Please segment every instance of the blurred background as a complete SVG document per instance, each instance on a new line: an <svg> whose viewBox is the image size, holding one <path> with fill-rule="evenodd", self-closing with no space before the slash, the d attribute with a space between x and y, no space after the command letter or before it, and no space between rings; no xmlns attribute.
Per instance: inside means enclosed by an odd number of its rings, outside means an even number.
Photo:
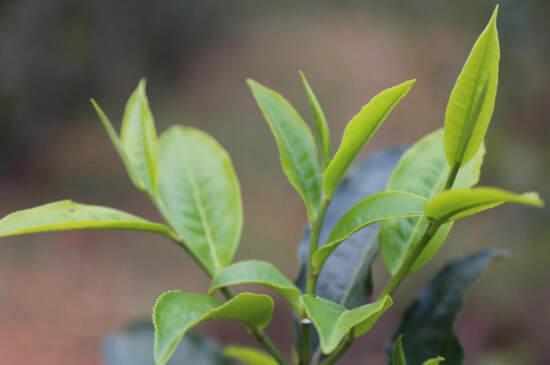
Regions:
<svg viewBox="0 0 550 365"><path fill-rule="evenodd" d="M119 128L124 104L141 77L148 78L148 94L159 132L175 123L196 126L215 136L231 154L242 187L245 217L244 234L236 259L259 258L275 263L292 279L299 271L295 252L305 221L305 208L281 171L274 141L244 82L248 76L282 92L309 121L309 111L297 72L304 70L328 117L335 147L348 120L378 91L414 77L419 80L409 95L403 100L364 151L363 156L385 147L410 143L442 125L448 95L472 45L487 22L496 2L491 0L301 1L140 1L0 0L0 214L64 198L122 209L152 219L159 219L152 205L131 184L116 153L88 101L93 96ZM156 296L168 289L205 293L209 281L179 247L151 234L111 231L82 231L17 237L1 240L0 252L0 364L102 364L100 346L102 337L137 319L149 316ZM460 221L434 260L398 290L396 307L342 359L342 364L385 363L384 347L402 313L422 284L450 259L490 246L511 249L513 258L493 264L469 294L457 328L471 364L550 364L547 354L550 304L548 211L509 206ZM502 0L499 21L502 54L499 91L495 114L486 141L488 149L480 184L495 185L517 191L537 190L550 202L550 151L548 145L550 78L550 2L546 0ZM243 329L230 322L208 322L198 330L212 335L221 343L255 344ZM288 305L277 297L276 317L268 330L287 353L291 345L292 324ZM379 290L388 275L379 261L375 268L375 286Z"/></svg>

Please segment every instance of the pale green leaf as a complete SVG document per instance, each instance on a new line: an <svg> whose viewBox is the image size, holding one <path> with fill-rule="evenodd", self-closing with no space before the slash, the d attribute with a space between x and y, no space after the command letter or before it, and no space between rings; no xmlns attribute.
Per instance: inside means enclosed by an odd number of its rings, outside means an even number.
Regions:
<svg viewBox="0 0 550 365"><path fill-rule="evenodd" d="M439 357L425 361L423 364L424 365L438 365L446 359L440 356Z"/></svg>
<svg viewBox="0 0 550 365"><path fill-rule="evenodd" d="M416 80L411 80L385 90L380 93L370 100L368 104L364 106L358 114L352 118L345 129L340 146L337 151L334 157L330 162L326 169L323 180L323 190L327 197L331 197L345 173L361 149L375 133L382 123L393 109L408 92Z"/></svg>
<svg viewBox="0 0 550 365"><path fill-rule="evenodd" d="M207 134L197 129L184 127L172 127L159 138L159 194L161 212L174 230L183 238L187 247L211 275L218 273L222 268L230 264L238 245L241 233L243 216L240 189L229 155L217 141Z"/></svg>
<svg viewBox="0 0 550 365"><path fill-rule="evenodd" d="M32 233L92 229L117 229L147 231L172 236L172 231L167 227L161 224L151 222L128 213L106 207L80 204L69 200L64 200L43 205L28 209L17 211L6 216L0 220L0 237L12 236Z"/></svg>
<svg viewBox="0 0 550 365"><path fill-rule="evenodd" d="M450 172L450 168L445 159L443 143L443 129L438 129L419 140L404 154L388 182L387 189L405 191L419 195L430 200L443 190L447 178ZM381 223L379 234L380 249L385 265L393 275L398 271L408 254L418 242L428 225L426 217L413 217L385 221ZM483 143L475 157L459 171L454 184L455 187L471 187L478 182L485 151ZM447 223L440 228L436 234L429 242L412 267L411 272L415 271L431 259L443 243L452 227L452 223Z"/></svg>
<svg viewBox="0 0 550 365"><path fill-rule="evenodd" d="M329 256L338 246L343 241L361 228L373 223L389 219L394 219L400 217L424 216L424 208L428 201L424 198L417 195L406 192L392 191L386 191L380 193L374 194L363 199L347 212L338 222L333 229L331 234L327 240L327 244L318 249L314 254L313 259L313 266L316 270L320 269L325 261Z"/></svg>
<svg viewBox="0 0 550 365"><path fill-rule="evenodd" d="M326 168L330 160L331 150L330 133L325 115L319 103L315 94L311 88L303 72L300 70L300 74L302 81L308 100L316 133L319 148L321 152L321 163L323 170Z"/></svg>
<svg viewBox="0 0 550 365"><path fill-rule="evenodd" d="M394 346L391 365L407 365L405 354L403 349L402 340L402 335L399 335L394 345Z"/></svg>
<svg viewBox="0 0 550 365"><path fill-rule="evenodd" d="M239 360L248 365L276 365L278 364L274 358L268 354L262 351L253 348L240 346L229 346L223 349L223 353L225 356Z"/></svg>
<svg viewBox="0 0 550 365"><path fill-rule="evenodd" d="M171 291L160 296L155 305L153 315L153 320L155 327L155 344L154 357L156 365L164 365L170 358L186 331L204 321L211 319L232 319L241 321L248 326L263 328L270 322L273 310L273 300L268 296L249 293L243 293L225 303L213 298L197 294L184 293L179 291Z"/></svg>
<svg viewBox="0 0 550 365"><path fill-rule="evenodd" d="M444 191L433 199L426 207L425 211L427 218L438 223L451 221L477 213L497 206L507 202L533 206L538 207L543 207L544 203L535 192L524 193L520 195L510 192L495 188L480 187L471 189L455 189Z"/></svg>
<svg viewBox="0 0 550 365"><path fill-rule="evenodd" d="M146 83L143 78L128 100L126 105L121 128L121 142L127 156L128 161L137 178L141 185L140 189L154 195L157 185L157 141L154 120L149 105L145 89Z"/></svg>
<svg viewBox="0 0 550 365"><path fill-rule="evenodd" d="M264 261L250 260L236 263L229 266L220 272L217 276L213 278L209 291L209 295L223 287L241 284L257 284L265 286L276 291L285 297L292 306L295 312L299 315L302 313L302 304L300 298L302 294L298 288L273 265Z"/></svg>
<svg viewBox="0 0 550 365"><path fill-rule="evenodd" d="M310 295L306 295L302 297L306 312L313 323L319 334L322 352L327 354L333 351L344 337L353 329L354 335L358 337L369 331L379 318L393 303L389 295L375 302L349 310L334 302L318 297L314 297Z"/></svg>
<svg viewBox="0 0 550 365"><path fill-rule="evenodd" d="M321 198L321 175L315 141L310 129L292 106L282 95L254 81L249 79L248 84L275 138L279 151L282 168L290 183L294 186L305 202L309 220L313 222L319 209Z"/></svg>
<svg viewBox="0 0 550 365"><path fill-rule="evenodd" d="M500 52L496 20L497 22L498 6L497 6L488 24L474 45L451 93L445 116L445 155L450 166L463 166L475 155L484 138L492 116L497 92Z"/></svg>

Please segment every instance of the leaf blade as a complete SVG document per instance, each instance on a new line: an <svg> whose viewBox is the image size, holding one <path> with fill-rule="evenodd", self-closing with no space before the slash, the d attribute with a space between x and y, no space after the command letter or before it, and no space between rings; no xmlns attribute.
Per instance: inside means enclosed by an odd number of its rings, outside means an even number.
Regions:
<svg viewBox="0 0 550 365"><path fill-rule="evenodd" d="M90 229L117 229L146 231L163 234L169 236L173 234L169 228L161 224L151 222L128 213L107 207L80 204L69 200L63 200L11 213L0 220L0 237L3 237L42 232L49 232Z"/></svg>
<svg viewBox="0 0 550 365"><path fill-rule="evenodd" d="M468 216L497 206L507 202L533 206L541 208L545 205L536 192L525 193L520 195L500 189L494 188L480 187L471 189L454 189L442 192L431 201L426 207L426 215L430 220L440 222L445 222L454 220Z"/></svg>
<svg viewBox="0 0 550 365"><path fill-rule="evenodd" d="M195 128L183 127L172 127L161 135L159 142L159 198L162 202L162 214L175 231L183 237L185 244L197 257L212 275L231 263L240 239L243 221L242 203L239 183L229 156L220 144L209 135Z"/></svg>
<svg viewBox="0 0 550 365"><path fill-rule="evenodd" d="M326 196L332 197L336 189L338 184L353 161L361 149L375 133L382 123L393 109L408 92L416 80L410 80L381 92L370 100L361 110L357 115L353 117L346 127L339 147L335 155L327 167L323 179L323 191Z"/></svg>
<svg viewBox="0 0 550 365"><path fill-rule="evenodd" d="M247 325L263 328L270 322L273 310L273 301L269 296L261 294L243 293L225 303L210 297L197 294L184 293L179 291L171 291L160 296L155 305L153 316L153 320L155 327L155 345L154 356L156 365L165 365L175 350L179 342L188 329L208 319L235 319L241 321Z"/></svg>
<svg viewBox="0 0 550 365"><path fill-rule="evenodd" d="M394 345L394 347L392 357L391 365L407 365L407 363L404 352L402 342L402 335L399 335Z"/></svg>
<svg viewBox="0 0 550 365"><path fill-rule="evenodd" d="M277 365L278 363L274 360L272 356L262 351L253 348L240 346L229 346L224 349L223 354L228 357L230 357L241 361L248 365Z"/></svg>
<svg viewBox="0 0 550 365"><path fill-rule="evenodd" d="M248 78L247 82L252 91L253 95L265 118L276 140L279 152L282 169L290 182L298 192L304 201L307 209L309 221L312 221L316 216L320 206L321 196L321 175L317 155L317 150L313 136L309 128L289 102L280 94Z"/></svg>
<svg viewBox="0 0 550 365"><path fill-rule="evenodd" d="M496 23L498 11L497 5L488 24L475 43L456 82L451 94L445 115L445 155L450 166L466 164L476 153L483 140L492 116L497 91L499 62L500 56L498 33Z"/></svg>
<svg viewBox="0 0 550 365"><path fill-rule="evenodd" d="M240 284L257 284L265 286L278 292L286 298L292 306L295 312L299 315L302 313L303 309L300 298L302 294L300 290L273 265L265 261L251 260L236 263L227 267L212 280L209 291L209 295L222 287Z"/></svg>
<svg viewBox="0 0 550 365"><path fill-rule="evenodd" d="M330 160L331 150L330 134L327 121L325 115L315 94L309 84L303 72L300 70L300 74L305 92L308 100L316 133L318 144L321 154L321 165L323 170L326 168Z"/></svg>
<svg viewBox="0 0 550 365"><path fill-rule="evenodd" d="M405 192L393 191L385 191L365 198L358 203L345 214L336 225L328 239L328 243L317 250L314 254L312 263L315 269L320 269L323 264L332 252L336 249L339 244L360 229L370 224L390 219L394 219L400 217L417 217L422 216L427 200L417 195Z"/></svg>

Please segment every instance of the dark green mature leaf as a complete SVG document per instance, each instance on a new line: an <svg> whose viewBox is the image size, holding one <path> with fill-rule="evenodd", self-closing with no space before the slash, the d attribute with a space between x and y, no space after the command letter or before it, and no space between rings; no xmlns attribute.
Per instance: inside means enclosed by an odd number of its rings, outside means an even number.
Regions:
<svg viewBox="0 0 550 365"><path fill-rule="evenodd" d="M185 127L172 127L161 135L159 142L159 195L161 203L160 208L163 215L173 228L184 240L188 248L212 276L224 267L230 264L239 243L243 218L240 188L229 155L217 141L207 134L197 129Z"/></svg>
<svg viewBox="0 0 550 365"><path fill-rule="evenodd" d="M358 231L341 243L326 261L318 279L316 292L319 296L332 300L350 309L364 304L371 291L370 284L370 269L371 263L377 252L377 239L378 224L373 224ZM334 227L344 214L363 198L384 190L389 177L405 150L404 148L392 148L378 153L361 162L339 185L327 210L320 234L320 246L324 245ZM297 281L298 287L305 291L305 275L309 249L309 230L306 225L305 231L299 246L299 258L301 263L300 276Z"/></svg>
<svg viewBox="0 0 550 365"><path fill-rule="evenodd" d="M292 306L295 312L300 316L303 310L300 297L302 293L296 286L273 265L264 261L250 260L236 263L227 267L213 278L209 291L209 295L223 287L241 284L257 284L265 286L278 292L286 298Z"/></svg>
<svg viewBox="0 0 550 365"><path fill-rule="evenodd" d="M118 152L125 165L129 175L134 185L151 196L155 194L157 182L157 147L156 134L154 122L145 91L145 80L141 80L138 86L128 100L123 118L121 131L122 141L118 136L111 123L103 111L93 99L90 99L103 124L111 140Z"/></svg>
<svg viewBox="0 0 550 365"><path fill-rule="evenodd" d="M300 74L302 81L308 100L316 133L319 148L321 152L321 163L323 170L326 168L330 160L331 154L331 149L330 134L326 118L322 109L303 72L300 70Z"/></svg>
<svg viewBox="0 0 550 365"><path fill-rule="evenodd" d="M304 200L310 221L314 220L320 207L321 195L321 175L315 142L310 129L290 103L280 94L254 81L249 79L248 84L275 138L279 151L282 168L286 176Z"/></svg>
<svg viewBox="0 0 550 365"><path fill-rule="evenodd" d="M445 116L445 155L450 166L463 166L475 155L484 138L492 116L497 90L500 53L498 35L496 23L498 11L497 5L488 24L474 45L451 93Z"/></svg>
<svg viewBox="0 0 550 365"><path fill-rule="evenodd" d="M327 244L317 250L314 254L312 263L315 270L319 270L325 261L329 256L338 246L343 241L360 229L370 224L385 220L403 217L414 217L423 216L424 208L428 200L420 196L406 192L392 191L387 191L371 195L363 199L352 208L338 221L329 237Z"/></svg>
<svg viewBox="0 0 550 365"><path fill-rule="evenodd" d="M433 199L426 207L426 215L429 220L440 222L452 221L464 217L495 207L504 203L508 202L539 207L543 207L544 203L535 192L525 193L520 195L499 189L495 188L480 187L472 189L454 189L442 192Z"/></svg>
<svg viewBox="0 0 550 365"><path fill-rule="evenodd" d="M151 365L154 360L153 356L154 348L154 328L150 318L149 319L138 322L121 332L112 334L105 338L102 342L102 357L105 365ZM170 365L182 365L188 363L189 359L193 359L193 365L232 365L233 362L223 356L219 347L214 341L189 331L183 338L167 364Z"/></svg>
<svg viewBox="0 0 550 365"><path fill-rule="evenodd" d="M191 328L206 320L213 319L233 319L242 321L245 325L263 328L270 322L273 310L273 300L267 295L258 295L250 293L242 293L225 303L213 298L197 294L184 293L179 291L171 291L160 296L155 305L153 315L153 322L155 326L155 344L154 357L156 365L164 365L169 360L185 333Z"/></svg>
<svg viewBox="0 0 550 365"><path fill-rule="evenodd" d="M146 83L143 78L128 100L123 117L121 129L121 142L134 172L141 184L140 189L150 193L152 195L156 191L157 183L157 140L154 120L149 105L145 90Z"/></svg>
<svg viewBox="0 0 550 365"><path fill-rule="evenodd" d="M248 347L234 346L229 346L224 349L223 353L225 356L237 359L248 365L276 365L278 364L276 360L268 354L262 351L252 348Z"/></svg>
<svg viewBox="0 0 550 365"><path fill-rule="evenodd" d="M361 110L357 115L353 117L346 127L342 139L341 144L332 160L327 167L323 179L323 191L326 196L332 197L337 187L347 170L362 148L371 138L392 110L409 91L416 80L411 80L385 90L380 93L373 98Z"/></svg>
<svg viewBox="0 0 550 365"><path fill-rule="evenodd" d="M425 286L405 313L402 321L394 336L394 342L399 335L403 334L403 347L408 362L412 364L421 364L422 362L440 355L445 358L445 364L454 365L461 365L465 362L462 348L453 330L454 323L461 309L464 295L466 291L477 279L485 269L488 264L493 258L503 256L507 252L500 250L486 250L463 258L457 259L443 268L430 283ZM388 355L390 358L393 350L393 342L388 348Z"/></svg>
<svg viewBox="0 0 550 365"><path fill-rule="evenodd" d="M172 236L173 232L167 227L161 224L151 222L128 213L106 207L80 204L69 200L64 200L14 212L6 216L0 220L0 237L12 236L32 233L92 229L117 229L147 231Z"/></svg>
<svg viewBox="0 0 550 365"><path fill-rule="evenodd" d="M318 297L314 297L310 295L305 295L302 298L308 316L312 321L319 334L322 352L327 354L333 351L344 337L353 329L355 336L359 337L369 331L379 318L393 303L390 297L387 296L378 301L349 310L342 306L334 302Z"/></svg>
<svg viewBox="0 0 550 365"><path fill-rule="evenodd" d="M439 129L425 136L413 145L403 156L388 182L387 189L406 191L422 196L430 201L443 190L447 178L450 172L450 168L445 159L443 143L443 130ZM408 253L414 248L414 244L418 243L429 223L425 217L412 217L382 222L380 226L379 238L381 255L388 270L393 274L399 270ZM459 171L453 187L471 187L478 182L485 149L482 145L475 157ZM412 267L411 272L415 271L422 266L433 257L443 243L452 227L452 222L442 226L428 244Z"/></svg>

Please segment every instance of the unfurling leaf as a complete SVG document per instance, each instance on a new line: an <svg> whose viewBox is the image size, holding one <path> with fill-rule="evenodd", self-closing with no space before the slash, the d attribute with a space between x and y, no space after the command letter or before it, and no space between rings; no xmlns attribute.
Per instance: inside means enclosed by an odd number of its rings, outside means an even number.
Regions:
<svg viewBox="0 0 550 365"><path fill-rule="evenodd" d="M241 284L257 284L265 286L276 291L285 297L292 306L295 311L299 316L303 310L300 297L302 296L301 291L273 265L267 262L254 260L249 260L236 263L227 267L218 274L212 281L209 291L209 295L222 287Z"/></svg>
<svg viewBox="0 0 550 365"><path fill-rule="evenodd" d="M121 138L119 138L111 123L105 114L96 102L92 99L91 101L103 124L111 140L118 152L125 165L129 175L134 185L151 196L154 196L157 186L157 146L156 133L153 116L150 110L145 90L145 80L141 80L138 86L128 100L124 114L121 130Z"/></svg>
<svg viewBox="0 0 550 365"><path fill-rule="evenodd" d="M532 192L519 195L514 193L495 188L480 187L471 189L454 189L445 191L438 195L427 205L425 210L426 216L429 220L441 223L458 219L492 208L507 202L533 206L541 208L544 204L537 193Z"/></svg>
<svg viewBox="0 0 550 365"><path fill-rule="evenodd" d="M371 138L392 110L409 91L416 80L411 80L385 90L380 93L373 98L361 110L357 115L353 117L346 127L339 147L335 155L327 167L323 179L323 191L326 196L331 197L345 173L362 148Z"/></svg>
<svg viewBox="0 0 550 365"><path fill-rule="evenodd" d="M330 132L329 131L327 121L323 111L303 72L300 70L300 74L305 91L308 99L317 138L319 148L321 152L321 165L323 170L326 168L330 160L331 150Z"/></svg>
<svg viewBox="0 0 550 365"><path fill-rule="evenodd" d="M317 271L321 268L324 262L340 243L360 229L370 224L384 220L405 217L423 216L425 206L428 201L424 198L417 195L405 192L393 191L387 191L372 195L363 199L346 213L335 226L330 236L326 245L320 248L314 253L313 260L313 266Z"/></svg>
<svg viewBox="0 0 550 365"><path fill-rule="evenodd" d="M454 365L464 365L464 356L462 348L453 330L454 323L461 309L465 292L478 278L492 259L506 255L506 251L498 250L487 250L463 258L457 259L443 268L422 290L406 311L399 327L395 332L393 339L394 342L398 336L403 335L403 345L405 356L410 364L420 364L432 358L428 364L436 364L443 359L433 359L440 355L445 358L445 364ZM392 357L393 349L393 342L388 347L388 357Z"/></svg>
<svg viewBox="0 0 550 365"><path fill-rule="evenodd" d="M229 156L216 140L207 134L197 129L185 127L172 127L159 138L159 198L161 203L159 207L164 217L183 239L188 249L201 263L211 275L215 275L224 267L230 264L239 243L243 218L241 197L239 184Z"/></svg>
<svg viewBox="0 0 550 365"><path fill-rule="evenodd" d="M12 236L32 233L92 229L117 229L146 231L163 234L170 237L174 234L169 228L161 224L151 222L128 213L107 207L80 204L69 200L64 200L14 212L6 216L0 220L0 237Z"/></svg>
<svg viewBox="0 0 550 365"><path fill-rule="evenodd" d="M496 97L500 54L497 28L496 24L498 11L497 6L488 24L474 45L451 93L445 116L445 153L448 163L452 167L465 165L476 153L484 138L492 116Z"/></svg>
<svg viewBox="0 0 550 365"><path fill-rule="evenodd" d="M387 189L405 191L419 195L430 200L442 191L450 171L444 155L443 138L443 130L440 129L427 135L414 144L403 156L388 182ZM414 249L414 245L418 243L429 223L425 217L411 217L381 222L379 236L381 255L388 270L393 274L399 270L409 252ZM454 184L455 187L471 187L478 182L485 149L482 145L475 157L459 171ZM411 272L415 271L431 259L443 243L449 232L453 223L447 223L441 227L436 234L429 242L412 267Z"/></svg>
<svg viewBox="0 0 550 365"><path fill-rule="evenodd" d="M213 319L233 319L241 321L248 326L263 328L270 322L273 310L273 301L268 295L257 295L250 293L243 293L224 303L216 299L204 295L184 293L179 291L171 291L160 296L155 305L153 315L153 320L155 327L155 346L154 357L156 365L164 365L170 358L185 333L191 328L206 320Z"/></svg>
<svg viewBox="0 0 550 365"><path fill-rule="evenodd" d="M445 361L445 358L438 356L438 357L431 359L428 360L423 363L423 365L438 365L442 362Z"/></svg>
<svg viewBox="0 0 550 365"><path fill-rule="evenodd" d="M349 310L334 302L318 297L314 297L310 295L306 295L302 297L306 312L312 321L319 334L322 352L327 354L333 351L344 337L353 329L355 337L359 337L369 331L386 309L387 310L393 303L391 297L387 296L378 301Z"/></svg>
<svg viewBox="0 0 550 365"><path fill-rule="evenodd" d="M310 221L314 220L320 207L321 197L321 175L315 141L310 129L290 103L280 94L254 81L249 79L248 84L275 138L279 151L282 168L289 181L293 185L304 200Z"/></svg>
<svg viewBox="0 0 550 365"><path fill-rule="evenodd" d="M236 346L229 346L224 349L223 354L228 357L236 359L241 361L247 365L276 365L278 364L273 357L266 353L262 351L252 348L248 347Z"/></svg>

